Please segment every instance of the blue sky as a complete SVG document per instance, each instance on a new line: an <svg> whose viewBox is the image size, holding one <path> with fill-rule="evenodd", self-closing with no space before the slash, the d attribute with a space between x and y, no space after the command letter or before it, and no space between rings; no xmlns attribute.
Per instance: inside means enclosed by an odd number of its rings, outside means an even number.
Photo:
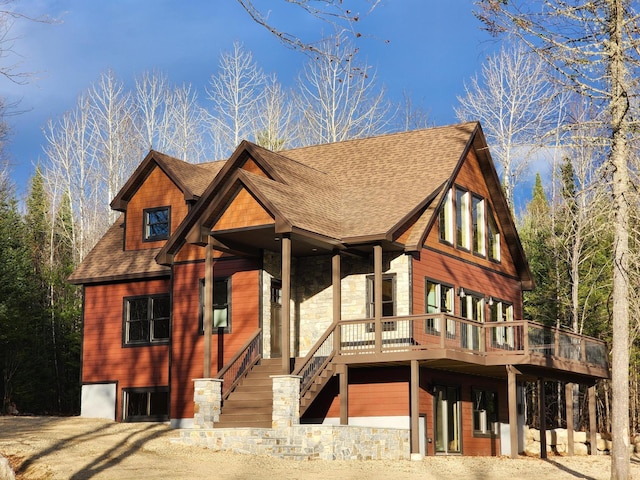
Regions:
<svg viewBox="0 0 640 480"><path fill-rule="evenodd" d="M160 69L175 83L190 82L204 100L204 87L216 69L220 53L231 49L234 41L241 41L265 71L276 73L281 84L292 84L307 57L281 45L273 36L252 21L235 0L32 0L27 5L17 1L16 6L35 16L45 14L61 20L54 24L19 22L13 28L17 38L14 49L20 57L22 71L36 72L27 85L17 85L0 78L0 96L21 100L20 108L26 112L10 118L13 130L9 151L13 178L20 193L24 193L35 164L43 155L44 138L42 130L48 119L55 118L74 107L79 94L90 86L106 69L112 69L119 79L130 85L136 76L147 70ZM463 95L463 84L479 69L483 60L494 51L496 45L472 14L473 0L381 0L376 9L358 24L365 36L357 40L361 58L376 68L379 83L384 85L391 100L400 101L404 89L428 110L430 119L436 126L455 122L456 95ZM263 9L272 8L271 18L283 28L319 39L323 30L329 32L329 27L289 8L282 8L283 0L255 0ZM18 58L0 59L3 66ZM367 4L359 0L363 12Z"/></svg>

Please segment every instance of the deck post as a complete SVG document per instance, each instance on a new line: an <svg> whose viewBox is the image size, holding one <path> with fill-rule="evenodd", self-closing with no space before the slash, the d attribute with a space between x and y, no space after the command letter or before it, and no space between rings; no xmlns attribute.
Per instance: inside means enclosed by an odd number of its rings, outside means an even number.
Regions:
<svg viewBox="0 0 640 480"><path fill-rule="evenodd" d="M374 245L374 308L375 342L375 352L377 353L382 352L382 324L381 320L382 314L382 245Z"/></svg>
<svg viewBox="0 0 640 480"><path fill-rule="evenodd" d="M340 252L334 251L332 258L332 279L333 313L334 335L334 351L336 355L340 353L341 335L339 323L341 319L341 261Z"/></svg>
<svg viewBox="0 0 640 480"><path fill-rule="evenodd" d="M567 434L567 453L570 457L574 455L574 425L573 396L573 383L569 382L565 384L565 396L566 412Z"/></svg>
<svg viewBox="0 0 640 480"><path fill-rule="evenodd" d="M340 425L348 425L348 406L349 402L348 397L348 366L344 365L342 371L339 376L339 384L340 406Z"/></svg>
<svg viewBox="0 0 640 480"><path fill-rule="evenodd" d="M419 364L418 360L411 360L410 369L410 451L412 459L417 456L420 456L419 433L419 386L420 380Z"/></svg>
<svg viewBox="0 0 640 480"><path fill-rule="evenodd" d="M588 405L589 413L590 451L590 455L597 455L597 430L596 407L596 385L588 386Z"/></svg>
<svg viewBox="0 0 640 480"><path fill-rule="evenodd" d="M509 418L510 440L510 457L514 459L518 457L518 420L517 397L517 390L516 375L517 371L513 366L509 365L507 366L508 380L508 404Z"/></svg>
<svg viewBox="0 0 640 480"><path fill-rule="evenodd" d="M545 384L544 379L540 377L537 382L538 390L539 413L540 431L540 459L547 459L546 424L546 407L545 388Z"/></svg>
<svg viewBox="0 0 640 480"><path fill-rule="evenodd" d="M204 312L203 316L204 350L204 359L203 378L211 378L211 350L213 306L213 239L211 235L207 235L208 240L205 249L205 270L204 293Z"/></svg>
<svg viewBox="0 0 640 480"><path fill-rule="evenodd" d="M291 289L291 240L289 236L283 235L281 239L282 257L281 267L282 295L281 315L282 319L281 351L282 357L282 368L283 374L288 375L291 367L290 362L290 340L291 318L290 311Z"/></svg>

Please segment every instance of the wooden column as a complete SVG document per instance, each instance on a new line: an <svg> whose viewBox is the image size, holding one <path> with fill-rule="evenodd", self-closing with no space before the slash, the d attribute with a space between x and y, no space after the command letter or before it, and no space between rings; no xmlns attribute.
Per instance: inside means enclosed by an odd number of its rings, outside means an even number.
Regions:
<svg viewBox="0 0 640 480"><path fill-rule="evenodd" d="M213 305L213 239L211 235L207 235L208 240L205 249L205 270L204 293L204 312L203 316L204 346L204 359L203 378L211 378L211 351L212 329Z"/></svg>
<svg viewBox="0 0 640 480"><path fill-rule="evenodd" d="M573 399L573 383L566 383L565 388L566 417L567 427L567 449L568 447L567 453L570 457L574 455L574 422Z"/></svg>
<svg viewBox="0 0 640 480"><path fill-rule="evenodd" d="M348 366L344 364L342 371L339 376L339 384L340 406L340 425L348 425L348 403L349 405L348 396Z"/></svg>
<svg viewBox="0 0 640 480"><path fill-rule="evenodd" d="M375 351L377 353L382 351L382 324L381 320L382 314L382 245L374 245L374 307L375 341Z"/></svg>
<svg viewBox="0 0 640 480"><path fill-rule="evenodd" d="M516 374L517 372L513 366L509 365L507 366L508 380L508 405L509 417L510 439L510 458L518 458L518 422L517 415L518 417L517 400L517 389Z"/></svg>
<svg viewBox="0 0 640 480"><path fill-rule="evenodd" d="M546 400L545 393L544 389L545 383L543 378L538 378L538 392L539 410L540 432L540 447L541 451L540 455L542 459L547 459L547 455L546 428Z"/></svg>
<svg viewBox="0 0 640 480"><path fill-rule="evenodd" d="M410 454L420 454L419 435L419 381L420 383L419 362L416 360L411 360L410 373Z"/></svg>
<svg viewBox="0 0 640 480"><path fill-rule="evenodd" d="M597 455L597 430L596 407L596 386L594 385L588 388L588 403L589 413L590 449L590 455Z"/></svg>
<svg viewBox="0 0 640 480"><path fill-rule="evenodd" d="M281 311L282 321L281 350L282 356L282 368L283 374L288 375L290 372L290 344L291 318L290 311L291 289L291 239L286 235L281 238L281 244L282 252L281 259L282 301Z"/></svg>
<svg viewBox="0 0 640 480"><path fill-rule="evenodd" d="M339 325L341 318L341 260L339 252L334 252L332 258L332 286L333 308L334 339L334 351L336 355L339 354L341 342L341 333Z"/></svg>

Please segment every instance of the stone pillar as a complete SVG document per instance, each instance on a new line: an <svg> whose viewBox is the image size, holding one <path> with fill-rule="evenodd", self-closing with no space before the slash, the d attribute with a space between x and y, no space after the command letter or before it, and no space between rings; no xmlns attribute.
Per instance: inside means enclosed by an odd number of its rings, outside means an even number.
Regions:
<svg viewBox="0 0 640 480"><path fill-rule="evenodd" d="M208 378L203 378L194 380L194 428L213 428L214 423L219 421L221 411L222 395L222 379Z"/></svg>
<svg viewBox="0 0 640 480"><path fill-rule="evenodd" d="M272 428L289 427L300 424L300 387L302 377L293 375L276 375L271 376L273 383L273 399L272 422Z"/></svg>

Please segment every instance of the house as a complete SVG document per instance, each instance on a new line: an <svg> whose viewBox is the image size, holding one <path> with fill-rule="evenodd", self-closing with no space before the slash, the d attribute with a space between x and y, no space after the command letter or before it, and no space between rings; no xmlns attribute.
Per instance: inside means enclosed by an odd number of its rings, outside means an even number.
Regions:
<svg viewBox="0 0 640 480"><path fill-rule="evenodd" d="M523 320L522 292L535 286L480 125L474 122L275 152L243 140L229 160L194 166L152 150L112 201L112 208L123 213L69 279L83 286L82 414L124 421L162 420L182 428L194 424L194 378L223 378L223 407L217 427L271 425L271 374L300 376L300 422L409 429L412 453L477 455L518 454L523 421L520 385L523 381L555 380L588 386L592 403L596 380L608 377L607 346L599 340ZM572 408L571 388L567 388L567 408Z"/></svg>

